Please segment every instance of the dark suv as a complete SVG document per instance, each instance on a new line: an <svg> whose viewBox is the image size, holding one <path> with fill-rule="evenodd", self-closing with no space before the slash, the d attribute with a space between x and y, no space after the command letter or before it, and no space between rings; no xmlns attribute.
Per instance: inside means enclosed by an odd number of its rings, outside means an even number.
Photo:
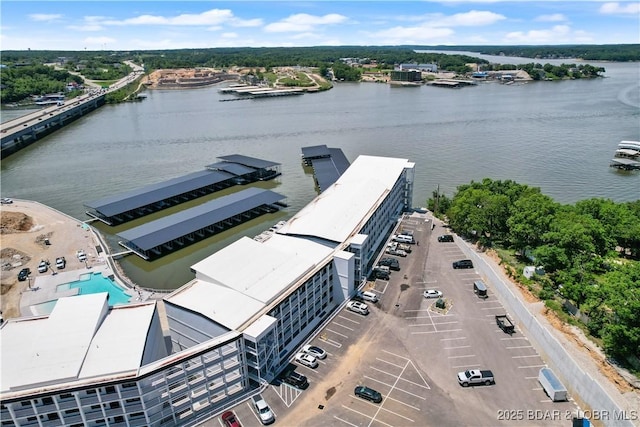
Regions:
<svg viewBox="0 0 640 427"><path fill-rule="evenodd" d="M453 268L456 269L472 268L474 267L472 261L468 259L462 259L464 260L460 260L453 262Z"/></svg>
<svg viewBox="0 0 640 427"><path fill-rule="evenodd" d="M306 376L303 375L295 371L290 371L283 377L283 381L295 387L302 389L306 388L309 384Z"/></svg>
<svg viewBox="0 0 640 427"><path fill-rule="evenodd" d="M438 237L438 242L453 242L454 240L452 235L442 235Z"/></svg>
<svg viewBox="0 0 640 427"><path fill-rule="evenodd" d="M31 273L29 268L25 268L21 269L17 276L19 281L25 281L30 274Z"/></svg>
<svg viewBox="0 0 640 427"><path fill-rule="evenodd" d="M390 270L392 270L399 271L400 269L399 261L394 258L390 258L386 257L388 258L382 258L378 263L378 265L383 266L388 266Z"/></svg>
<svg viewBox="0 0 640 427"><path fill-rule="evenodd" d="M383 400L381 394L377 391L368 387L364 386L357 386L354 391L354 394L359 397L370 401L375 403L379 403Z"/></svg>

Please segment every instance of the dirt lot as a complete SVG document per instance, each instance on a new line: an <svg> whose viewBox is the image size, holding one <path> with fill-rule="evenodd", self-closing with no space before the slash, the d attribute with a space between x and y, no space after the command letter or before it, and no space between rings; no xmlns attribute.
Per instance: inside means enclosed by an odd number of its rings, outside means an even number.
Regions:
<svg viewBox="0 0 640 427"><path fill-rule="evenodd" d="M59 212L35 202L15 200L12 204L2 206L0 213L0 232L2 241L0 282L1 288L1 305L2 315L6 319L20 316L20 300L22 292L29 286L29 281L17 281L17 273L24 267L30 268L33 276L37 275L37 266L41 260L48 260L53 263L56 257L65 256L68 260L75 256L75 251L82 248L89 254L95 252L95 243L92 234L88 231L83 229L80 222ZM50 245L46 244L45 239L49 239Z"/></svg>

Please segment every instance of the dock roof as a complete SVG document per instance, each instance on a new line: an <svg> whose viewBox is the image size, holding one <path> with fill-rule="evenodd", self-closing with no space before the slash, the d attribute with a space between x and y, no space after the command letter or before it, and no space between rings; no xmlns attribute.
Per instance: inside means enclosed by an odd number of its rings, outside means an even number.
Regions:
<svg viewBox="0 0 640 427"><path fill-rule="evenodd" d="M235 154L233 155L221 156L217 157L225 161L236 163L247 166L259 169L262 169L280 165L279 163L274 162L255 158L243 155Z"/></svg>
<svg viewBox="0 0 640 427"><path fill-rule="evenodd" d="M202 204L184 211L144 224L118 234L118 236L143 250L148 250L239 214L266 204L274 204L286 197L272 191L252 187Z"/></svg>
<svg viewBox="0 0 640 427"><path fill-rule="evenodd" d="M325 190L338 180L339 177L348 169L350 165L341 149L333 148L329 148L330 157L313 159L312 164L317 183L321 192Z"/></svg>
<svg viewBox="0 0 640 427"><path fill-rule="evenodd" d="M151 184L143 187L122 193L105 197L91 202L85 203L85 206L95 210L106 216L113 216L173 197L207 186L219 183L234 178L234 175L224 171L219 171L203 170L158 183Z"/></svg>

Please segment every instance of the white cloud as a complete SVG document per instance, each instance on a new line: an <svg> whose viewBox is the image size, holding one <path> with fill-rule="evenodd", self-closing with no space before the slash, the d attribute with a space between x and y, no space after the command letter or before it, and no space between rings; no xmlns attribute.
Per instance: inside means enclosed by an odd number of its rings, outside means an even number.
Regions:
<svg viewBox="0 0 640 427"><path fill-rule="evenodd" d="M85 24L83 25L70 25L65 28L78 31L87 32L100 31L104 29L104 27L98 24Z"/></svg>
<svg viewBox="0 0 640 427"><path fill-rule="evenodd" d="M546 15L542 15L535 18L535 21L548 22L562 22L567 20L567 19L563 14L557 13L556 14Z"/></svg>
<svg viewBox="0 0 640 427"><path fill-rule="evenodd" d="M588 38L584 32L572 32L570 27L566 25L558 25L549 29L537 30L532 30L525 32L520 31L508 33L505 37L505 41L509 43L538 44L560 44L570 42L574 42L577 40L584 40Z"/></svg>
<svg viewBox="0 0 640 427"><path fill-rule="evenodd" d="M229 23L231 26L244 28L245 27L258 27L263 25L263 21L261 18L242 20L244 19L235 18L231 20L230 19Z"/></svg>
<svg viewBox="0 0 640 427"><path fill-rule="evenodd" d="M627 3L623 5L617 2L611 2L609 3L605 3L600 7L599 12L603 14L640 14L640 3L634 2Z"/></svg>
<svg viewBox="0 0 640 427"><path fill-rule="evenodd" d="M382 45L424 44L432 44L443 40L448 37L451 37L454 33L453 29L445 28L436 28L425 26L416 26L414 27L396 27L369 34L372 39L378 41L377 44Z"/></svg>
<svg viewBox="0 0 640 427"><path fill-rule="evenodd" d="M455 14L447 17L443 17L432 22L433 25L444 27L471 26L484 26L493 24L507 18L503 15L492 12L472 10L468 12Z"/></svg>
<svg viewBox="0 0 640 427"><path fill-rule="evenodd" d="M269 24L265 27L265 31L270 32L298 32L311 31L316 27L322 25L333 25L343 23L347 21L347 17L339 14L329 14L322 16L317 16L306 14L294 14L278 22Z"/></svg>
<svg viewBox="0 0 640 427"><path fill-rule="evenodd" d="M60 14L43 14L35 13L37 14L32 14L28 15L31 20L39 22L49 22L61 20L60 19L64 16Z"/></svg>
<svg viewBox="0 0 640 427"><path fill-rule="evenodd" d="M107 20L102 23L106 25L116 25L120 26L131 25L156 25L179 26L214 26L231 21L234 17L232 12L227 9L213 9L197 14L183 14L171 17L160 16L156 15L141 15L137 17L120 20Z"/></svg>
<svg viewBox="0 0 640 427"><path fill-rule="evenodd" d="M228 32L221 34L221 37L227 39L236 39L240 36L237 33L233 32Z"/></svg>

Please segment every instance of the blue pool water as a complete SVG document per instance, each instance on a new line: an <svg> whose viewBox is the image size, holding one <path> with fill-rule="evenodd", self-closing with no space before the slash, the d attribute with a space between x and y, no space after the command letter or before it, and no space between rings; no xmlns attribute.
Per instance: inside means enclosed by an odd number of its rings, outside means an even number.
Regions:
<svg viewBox="0 0 640 427"><path fill-rule="evenodd" d="M69 289L79 289L78 295L108 292L109 296L108 301L110 306L121 304L127 304L132 296L128 294L112 280L102 275L102 273L93 273L80 276L80 280L57 286L56 290L61 291Z"/></svg>

